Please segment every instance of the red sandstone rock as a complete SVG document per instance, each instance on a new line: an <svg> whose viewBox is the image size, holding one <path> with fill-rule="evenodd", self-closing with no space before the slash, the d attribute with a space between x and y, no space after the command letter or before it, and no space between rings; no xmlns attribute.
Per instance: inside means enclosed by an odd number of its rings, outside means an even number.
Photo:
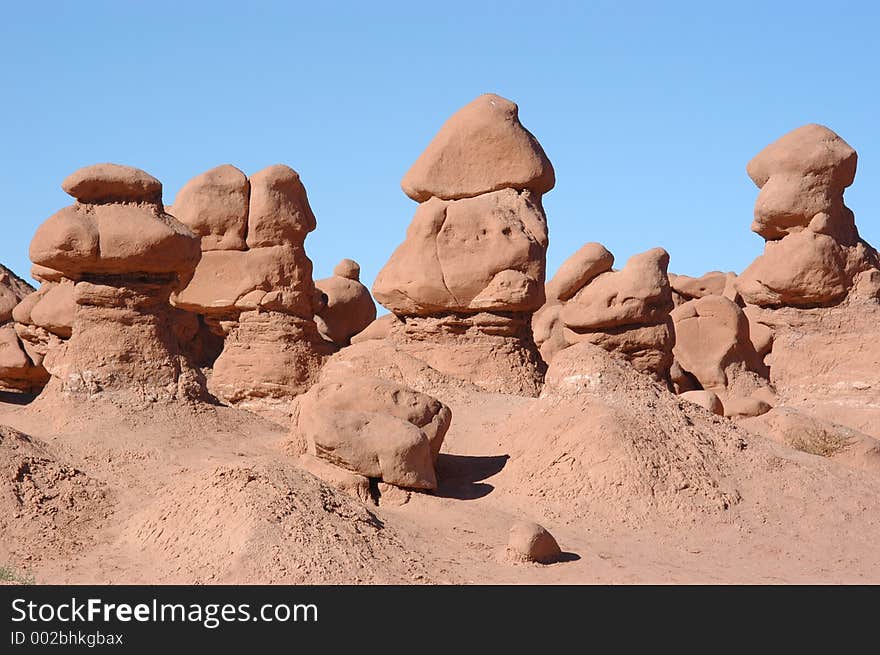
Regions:
<svg viewBox="0 0 880 655"><path fill-rule="evenodd" d="M262 170L250 176L250 201L248 215L247 246L251 248L289 244L302 244L307 234L316 228L316 220L309 204L305 189L297 172L284 164L278 164Z"/></svg>
<svg viewBox="0 0 880 655"><path fill-rule="evenodd" d="M114 165L100 165L76 171L63 185L80 202L57 213L39 227L31 244L31 257L36 265L56 270L75 283L52 285L28 311L30 322L39 328L64 334L69 318L69 297L75 302L70 339L50 352L44 363L52 375L51 388L58 392L90 395L104 393L138 402L201 398L205 392L203 375L188 360L174 333L172 313L168 300L172 290L186 284L200 258L198 239L188 228L163 211L160 183L143 171Z"/></svg>
<svg viewBox="0 0 880 655"><path fill-rule="evenodd" d="M330 463L366 476L404 487L420 489L436 489L436 476L433 466L452 417L449 409L432 398L392 382L375 378L355 377L317 382L299 401L299 413L294 428L304 439L311 453Z"/></svg>
<svg viewBox="0 0 880 655"><path fill-rule="evenodd" d="M509 554L515 558L544 564L548 564L557 561L561 555L560 547L553 536L542 526L534 522L520 521L511 526L509 533L508 548Z"/></svg>
<svg viewBox="0 0 880 655"><path fill-rule="evenodd" d="M406 315L426 315L448 312L509 311L520 312L537 310L544 301L543 284L547 235L546 220L540 207L529 195L506 189L477 197L454 201L430 200L419 206L405 240L378 275L373 286L373 296L394 313Z"/></svg>
<svg viewBox="0 0 880 655"><path fill-rule="evenodd" d="M79 169L62 181L62 189L81 203L90 204L123 203L127 202L156 204L161 201L162 189L161 182L144 171L132 167L109 163L103 163Z"/></svg>
<svg viewBox="0 0 880 655"><path fill-rule="evenodd" d="M376 299L400 318L398 322L378 325L403 350L447 374L494 391L537 395L544 367L530 331L531 314L545 302L544 283L548 227L541 203L541 194L553 188L552 167L535 139L518 123L516 106L496 96L482 96L450 119L401 183L409 196L421 202L405 238L376 277L372 291Z"/></svg>
<svg viewBox="0 0 880 655"><path fill-rule="evenodd" d="M546 285L546 295L548 303L555 300L562 301L569 300L595 277L612 269L614 258L612 254L599 243L587 243L565 261L554 276Z"/></svg>
<svg viewBox="0 0 880 655"><path fill-rule="evenodd" d="M401 186L407 195L418 202L424 202L431 198L452 199L471 197L505 188L520 190L528 189L540 195L552 189L555 183L555 175L551 164L537 140L519 122L517 105L497 95L486 93L456 112L443 126L423 153L404 177Z"/></svg>
<svg viewBox="0 0 880 655"><path fill-rule="evenodd" d="M691 390L680 394L681 398L704 408L708 411L719 416L724 416L724 408L718 396L712 390Z"/></svg>
<svg viewBox="0 0 880 655"><path fill-rule="evenodd" d="M837 135L824 126L808 125L791 132L767 147L748 164L748 173L761 190L756 201L752 230L767 239L764 252L736 280L736 289L746 303L763 306L792 306L805 307L834 305L843 300L855 286L855 279L867 272L880 269L880 260L876 251L859 238L852 211L844 205L843 192L854 181L857 159L855 151ZM873 286L865 290L869 297L876 297L880 288Z"/></svg>
<svg viewBox="0 0 880 655"><path fill-rule="evenodd" d="M317 281L314 285L327 296L326 306L317 312L316 321L319 331L324 338L341 346L349 345L351 338L369 326L376 319L376 308L369 290L358 280L359 266L351 260L343 260L336 268L332 277Z"/></svg>
<svg viewBox="0 0 880 655"><path fill-rule="evenodd" d="M168 211L187 226L200 238L202 252L218 250L246 250L245 240L247 233L250 184L242 171L230 165L223 165L205 172L189 181L178 193L173 207Z"/></svg>

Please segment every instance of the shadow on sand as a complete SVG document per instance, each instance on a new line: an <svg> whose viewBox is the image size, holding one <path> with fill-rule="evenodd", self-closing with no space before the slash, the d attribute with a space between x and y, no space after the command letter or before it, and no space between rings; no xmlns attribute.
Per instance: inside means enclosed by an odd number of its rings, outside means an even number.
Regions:
<svg viewBox="0 0 880 655"><path fill-rule="evenodd" d="M494 475L501 471L509 459L509 455L483 456L468 456L462 455L440 454L437 463L437 470L439 479L438 488L436 492L437 496L462 500L471 500L487 496L495 487L481 481Z"/></svg>
<svg viewBox="0 0 880 655"><path fill-rule="evenodd" d="M26 405L32 402L37 396L37 394L31 394L15 392L0 391L0 403L3 403L17 405Z"/></svg>

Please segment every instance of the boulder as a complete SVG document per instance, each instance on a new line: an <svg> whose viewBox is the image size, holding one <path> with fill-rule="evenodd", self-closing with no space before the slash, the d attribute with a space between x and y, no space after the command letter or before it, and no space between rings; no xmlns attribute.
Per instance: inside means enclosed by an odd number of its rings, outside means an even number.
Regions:
<svg viewBox="0 0 880 655"><path fill-rule="evenodd" d="M707 390L692 390L681 393L680 396L682 399L705 408L708 411L716 415L724 416L724 408L718 396L713 391Z"/></svg>
<svg viewBox="0 0 880 655"><path fill-rule="evenodd" d="M555 175L552 165L535 137L523 127L519 120L517 104L494 94L484 94L457 112L445 123L426 149L404 176L401 186L407 195L418 202L424 202L433 197L444 199L456 199L476 196L505 188L520 190L528 189L541 195L552 189L555 183Z"/></svg>
<svg viewBox="0 0 880 655"><path fill-rule="evenodd" d="M398 486L417 489L435 489L437 484L434 464L451 420L451 413L446 406L430 397L393 382L376 378L358 377L340 377L319 382L299 399L299 411L293 429L305 442L310 453L330 463L370 478L376 478Z"/></svg>
<svg viewBox="0 0 880 655"><path fill-rule="evenodd" d="M308 201L306 191L297 172L282 163L261 170L250 177L250 197L246 243L249 248L290 244L302 244L307 234L316 228L316 220Z"/></svg>
<svg viewBox="0 0 880 655"><path fill-rule="evenodd" d="M156 204L161 202L162 190L161 182L144 171L136 168L110 163L89 166L79 169L66 178L62 183L62 189L81 203L94 205L128 203L141 203Z"/></svg>
<svg viewBox="0 0 880 655"><path fill-rule="evenodd" d="M420 205L408 230L406 238L377 276L373 288L373 294L379 302L396 314L425 316L445 312L505 311L520 312L537 310L544 302L543 285L547 236L546 220L540 207L529 194L506 189L473 198L455 201L445 201L434 198Z"/></svg>
<svg viewBox="0 0 880 655"><path fill-rule="evenodd" d="M325 306L318 311L315 319L322 337L341 346L348 345L353 337L370 325L376 318L376 307L368 289L359 280L359 267L356 262L346 259L338 264L332 277L315 282L315 287L327 297Z"/></svg>
<svg viewBox="0 0 880 655"><path fill-rule="evenodd" d="M570 299L593 279L600 274L611 271L614 261L614 257L605 247L598 243L592 242L584 245L564 262L553 277L546 285L546 295L548 303L554 301L566 301Z"/></svg>
<svg viewBox="0 0 880 655"><path fill-rule="evenodd" d="M555 538L543 527L537 523L526 521L518 521L510 527L508 541L508 553L513 558L537 563L548 564L558 561L561 556L561 550Z"/></svg>
<svg viewBox="0 0 880 655"><path fill-rule="evenodd" d="M173 206L168 211L201 238L201 248L203 252L221 250L245 250L248 222L248 212L250 189L249 181L243 172L231 165L221 165L191 179L178 193Z"/></svg>
<svg viewBox="0 0 880 655"><path fill-rule="evenodd" d="M202 257L189 284L171 297L175 307L200 316L205 326L216 336L224 339L222 350L213 362L210 391L226 402L246 405L251 409L273 413L308 388L317 376L324 358L336 349L320 335L314 314L325 307L326 297L314 286L312 264L303 246L307 236L317 225L298 173L286 165L277 164L247 177L232 165L221 166L196 177L186 185L174 207L201 237Z"/></svg>
<svg viewBox="0 0 880 655"><path fill-rule="evenodd" d="M495 95L478 98L451 118L406 175L401 185L405 192L420 203L404 241L375 278L372 295L398 317L398 321L379 325L399 348L450 375L492 391L537 395L544 369L530 330L531 315L545 302L544 284L548 231L540 196L553 187L553 169L536 140L519 124L516 105Z"/></svg>
<svg viewBox="0 0 880 655"><path fill-rule="evenodd" d="M568 328L579 331L613 328L628 325L656 324L663 321L672 309L671 289L666 272L669 260L669 254L659 247L629 258L623 269L598 276L580 290L562 310L561 319Z"/></svg>
<svg viewBox="0 0 880 655"><path fill-rule="evenodd" d="M756 201L752 230L766 239L764 252L736 279L735 288L745 303L767 307L795 306L800 307L832 306L839 303L853 291L877 298L878 285L863 287L855 282L866 279L865 274L880 271L880 258L875 250L859 237L853 213L844 203L844 191L855 179L857 154L844 140L824 126L811 124L798 128L767 147L748 164L747 173L761 190Z"/></svg>

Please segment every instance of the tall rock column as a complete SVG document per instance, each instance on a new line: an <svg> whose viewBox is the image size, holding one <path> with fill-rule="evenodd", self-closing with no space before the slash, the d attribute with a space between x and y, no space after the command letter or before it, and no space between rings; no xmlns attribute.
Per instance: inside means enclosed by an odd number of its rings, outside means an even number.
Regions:
<svg viewBox="0 0 880 655"><path fill-rule="evenodd" d="M226 164L194 178L182 189L170 211L201 237L202 259L189 285L172 298L176 307L199 314L225 342L208 381L211 392L229 403L259 405L283 403L308 390L326 357L337 348L320 337L314 315L325 303L312 278L312 264L303 247L307 234L316 228L316 221L298 173L286 165L273 165L248 178L240 170Z"/></svg>
<svg viewBox="0 0 880 655"><path fill-rule="evenodd" d="M555 186L554 169L537 140L520 124L517 105L496 95L486 94L465 106L448 120L402 180L402 188L409 197L420 203L404 240L377 276L372 295L399 318L391 327L390 337L401 348L441 371L495 392L538 394L544 369L531 333L531 316L544 302L544 280L548 229L540 197Z"/></svg>

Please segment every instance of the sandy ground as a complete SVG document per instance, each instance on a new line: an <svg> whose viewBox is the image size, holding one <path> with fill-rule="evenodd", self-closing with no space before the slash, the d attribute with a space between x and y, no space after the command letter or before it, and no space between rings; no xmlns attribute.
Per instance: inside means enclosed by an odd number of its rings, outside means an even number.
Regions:
<svg viewBox="0 0 880 655"><path fill-rule="evenodd" d="M506 583L805 583L880 582L880 477L772 443L717 418L721 439L742 441L724 454L741 498L728 508L714 509L658 501L654 510L630 514L626 502L613 502L595 490L572 488L570 494L552 493L553 485L518 475L511 456L525 458L522 435L511 437L510 419L547 411L547 401L495 394L460 393L445 399L455 415L438 467L442 484L435 495L403 492L384 497L379 507L363 505L298 470L285 449L287 428L247 412L223 407L165 407L134 413L87 405L61 410L40 400L28 405L0 401L0 422L33 438L43 450L41 458L80 471L86 492L53 505L51 487L28 501L17 482L18 519L8 520L0 537L0 560L33 576L37 583L208 583L319 582ZM511 523L521 517L539 521L554 534L566 555L553 565L513 563L503 553ZM587 412L556 403L569 413L572 427L591 425ZM574 471L579 464L557 456L545 475L548 481L559 466ZM541 435L534 435L535 453L554 446ZM696 422L710 420L698 407Z"/></svg>

